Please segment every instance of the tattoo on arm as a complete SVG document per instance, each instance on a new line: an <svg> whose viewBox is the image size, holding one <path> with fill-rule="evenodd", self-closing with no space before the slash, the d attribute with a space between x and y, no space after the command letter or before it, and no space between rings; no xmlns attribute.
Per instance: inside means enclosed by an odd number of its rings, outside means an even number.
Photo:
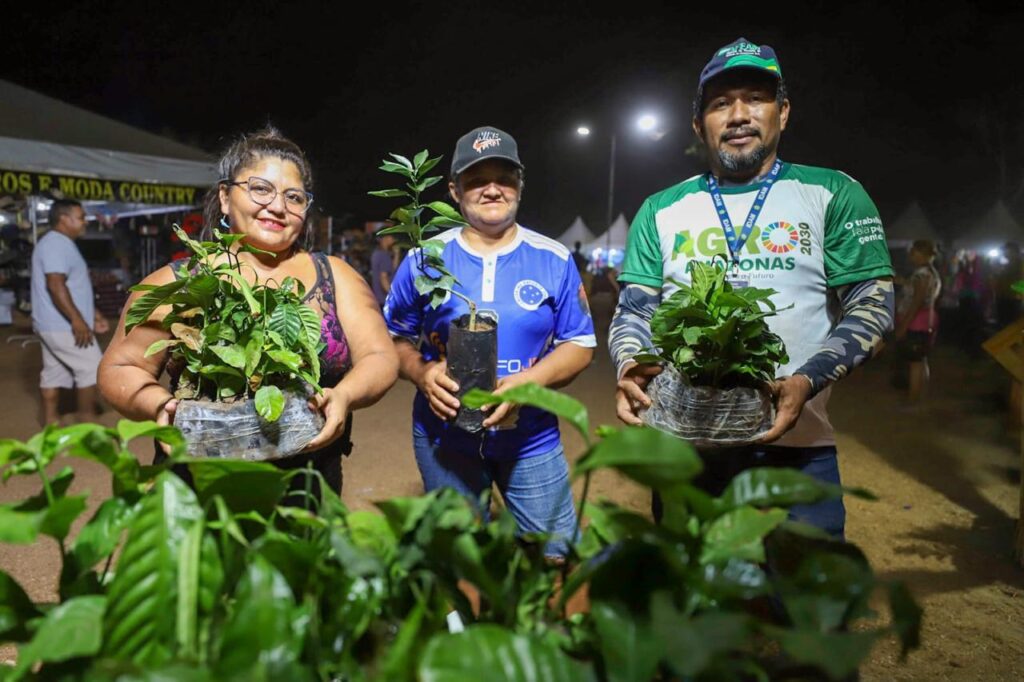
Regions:
<svg viewBox="0 0 1024 682"><path fill-rule="evenodd" d="M652 347L650 321L661 300L661 291L655 288L637 284L626 283L620 291L618 302L609 330L609 350L617 371L617 375L621 376L622 368L635 355Z"/></svg>
<svg viewBox="0 0 1024 682"><path fill-rule="evenodd" d="M884 334L892 329L894 313L894 293L893 282L889 279L872 279L839 287L836 291L840 299L843 310L842 318L828 336L823 347L794 373L806 376L812 381L812 397L830 384L841 379L856 367L870 358L881 345Z"/></svg>

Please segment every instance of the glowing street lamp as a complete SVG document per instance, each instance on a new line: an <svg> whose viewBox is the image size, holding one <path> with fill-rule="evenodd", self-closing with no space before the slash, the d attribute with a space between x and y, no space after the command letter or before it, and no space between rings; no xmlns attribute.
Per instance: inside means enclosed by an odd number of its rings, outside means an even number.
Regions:
<svg viewBox="0 0 1024 682"><path fill-rule="evenodd" d="M607 246L610 250L611 228L613 219L615 170L617 140L616 135L613 131L610 135L610 151L607 220ZM640 116L636 121L638 129L646 133L653 133L658 123L657 119L653 114L647 113ZM591 133L590 128L581 124L576 131L580 137L588 137Z"/></svg>

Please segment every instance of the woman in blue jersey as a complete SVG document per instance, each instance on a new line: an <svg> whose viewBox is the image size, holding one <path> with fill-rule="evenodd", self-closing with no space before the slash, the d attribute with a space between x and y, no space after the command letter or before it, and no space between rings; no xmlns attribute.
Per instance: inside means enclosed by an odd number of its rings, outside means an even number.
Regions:
<svg viewBox="0 0 1024 682"><path fill-rule="evenodd" d="M585 292L568 248L515 222L523 186L523 169L513 137L493 127L481 127L459 138L453 158L449 191L469 225L442 233L444 262L461 283L456 288L498 319L498 394L528 381L549 387L565 386L590 363L596 341ZM446 373L445 349L450 321L469 311L465 301L453 295L436 309L416 290L417 258L406 258L396 273L383 311L399 355L401 376L418 386L413 415L413 446L426 491L449 485L475 500L496 484L521 532L547 532L554 536L545 549L548 556L563 556L576 523L567 467L555 415L525 406L516 414L507 402L490 410L481 433L469 433L451 423L459 407L458 386Z"/></svg>

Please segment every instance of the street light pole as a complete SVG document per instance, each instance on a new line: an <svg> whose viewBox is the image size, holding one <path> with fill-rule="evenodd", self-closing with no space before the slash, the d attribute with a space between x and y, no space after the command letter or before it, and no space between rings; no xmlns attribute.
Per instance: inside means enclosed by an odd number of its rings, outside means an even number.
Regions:
<svg viewBox="0 0 1024 682"><path fill-rule="evenodd" d="M611 229L613 218L614 187L615 175L616 149L616 136L613 132L610 137L610 152L609 175L608 203L607 212L606 249L610 249L611 245Z"/></svg>
<svg viewBox="0 0 1024 682"><path fill-rule="evenodd" d="M609 174L607 216L606 245L606 252L611 250L611 229L614 218L614 192L617 140L616 132L609 134L610 140ZM649 133L654 130L657 125L657 118L651 114L645 114L637 119L636 125L642 132ZM577 134L582 137L588 137L591 133L590 127L581 124L577 129Z"/></svg>

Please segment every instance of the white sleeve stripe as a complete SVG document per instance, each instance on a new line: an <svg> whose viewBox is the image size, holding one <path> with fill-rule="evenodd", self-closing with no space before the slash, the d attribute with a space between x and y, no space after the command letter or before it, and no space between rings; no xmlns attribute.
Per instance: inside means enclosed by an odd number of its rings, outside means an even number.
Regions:
<svg viewBox="0 0 1024 682"><path fill-rule="evenodd" d="M419 335L412 335L400 333L389 329L389 333L392 338L398 338L403 339L409 341L414 345L418 344L420 340Z"/></svg>
<svg viewBox="0 0 1024 682"><path fill-rule="evenodd" d="M542 235L527 228L523 228L523 241L535 248L553 253L565 262L569 259L570 253L568 248L559 242L544 235Z"/></svg>
<svg viewBox="0 0 1024 682"><path fill-rule="evenodd" d="M569 343L573 343L582 347L593 348L597 346L596 337L593 333L589 335L583 335L566 339L559 339L554 342L556 346L569 342Z"/></svg>

